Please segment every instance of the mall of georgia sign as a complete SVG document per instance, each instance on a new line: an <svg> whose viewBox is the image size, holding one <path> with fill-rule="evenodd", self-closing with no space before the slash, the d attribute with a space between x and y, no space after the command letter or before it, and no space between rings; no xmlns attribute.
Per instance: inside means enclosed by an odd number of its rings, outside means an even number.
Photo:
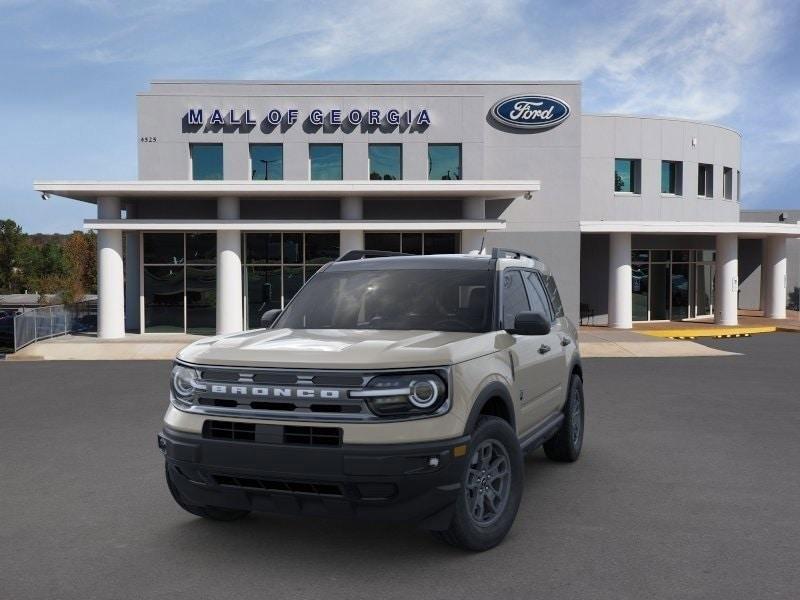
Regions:
<svg viewBox="0 0 800 600"><path fill-rule="evenodd" d="M490 112L493 119L503 125L510 128L528 130L550 128L562 123L570 115L570 107L566 102L554 97L534 95L518 95L502 99L493 105Z"/></svg>

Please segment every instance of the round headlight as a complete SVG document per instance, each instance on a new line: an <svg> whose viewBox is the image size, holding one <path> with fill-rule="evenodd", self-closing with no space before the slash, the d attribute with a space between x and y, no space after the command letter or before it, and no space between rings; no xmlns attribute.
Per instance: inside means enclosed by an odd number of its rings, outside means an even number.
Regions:
<svg viewBox="0 0 800 600"><path fill-rule="evenodd" d="M199 374L196 370L180 365L174 365L172 372L172 376L173 392L178 396L184 398L191 396L195 391L196 387L195 382L199 378Z"/></svg>
<svg viewBox="0 0 800 600"><path fill-rule="evenodd" d="M371 411L379 417L409 417L433 414L445 407L446 411L448 398L447 387L444 379L436 373L400 373L389 375L378 375L372 378L363 389L348 391L349 398L363 398Z"/></svg>
<svg viewBox="0 0 800 600"><path fill-rule="evenodd" d="M435 404L439 396L439 388L434 380L410 381L409 390L410 388L409 400L416 408L427 408Z"/></svg>

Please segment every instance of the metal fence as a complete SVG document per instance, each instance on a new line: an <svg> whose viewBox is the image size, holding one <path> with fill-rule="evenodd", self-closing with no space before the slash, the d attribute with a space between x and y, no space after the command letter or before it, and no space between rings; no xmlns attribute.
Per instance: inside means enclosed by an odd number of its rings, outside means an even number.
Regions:
<svg viewBox="0 0 800 600"><path fill-rule="evenodd" d="M34 342L70 333L96 331L97 312L96 307L96 302L82 302L74 305L61 305L47 306L26 310L11 317L7 317L0 321L0 351L15 352Z"/></svg>

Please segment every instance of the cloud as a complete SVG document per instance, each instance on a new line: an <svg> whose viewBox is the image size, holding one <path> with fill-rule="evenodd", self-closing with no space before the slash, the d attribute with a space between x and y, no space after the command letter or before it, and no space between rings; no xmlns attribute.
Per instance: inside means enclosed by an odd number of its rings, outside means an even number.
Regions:
<svg viewBox="0 0 800 600"><path fill-rule="evenodd" d="M659 115L688 117L703 120L716 120L728 116L740 107L748 74L769 51L773 40L770 34L778 24L779 14L764 2L756 0L718 0L688 5L684 2L666 2L656 11L644 13L635 24L634 30L620 40L606 64L598 66L594 74L601 86L619 89L620 99L609 107L616 112L648 112Z"/></svg>
<svg viewBox="0 0 800 600"><path fill-rule="evenodd" d="M667 115L720 122L743 132L743 199L753 203L780 203L775 195L792 193L800 155L800 132L798 72L800 3L772 0L659 0L561 2L537 0L313 0L292 3L269 1L94 0L29 2L0 0L4 17L0 27L0 61L10 85L0 102L5 107L28 107L36 97L82 110L97 109L99 98L127 111L131 130L136 113L122 101L152 78L244 79L484 80L583 80L583 111ZM56 80L59 98L33 84Z"/></svg>

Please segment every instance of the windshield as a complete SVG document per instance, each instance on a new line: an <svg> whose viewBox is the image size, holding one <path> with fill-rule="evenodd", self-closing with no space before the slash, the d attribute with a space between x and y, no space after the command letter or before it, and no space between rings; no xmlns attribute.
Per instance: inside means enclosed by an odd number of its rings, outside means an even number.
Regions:
<svg viewBox="0 0 800 600"><path fill-rule="evenodd" d="M287 307L274 326L298 329L330 329L421 330L468 332L490 331L491 309L492 270L393 269L378 271L354 271L322 272L313 277Z"/></svg>

